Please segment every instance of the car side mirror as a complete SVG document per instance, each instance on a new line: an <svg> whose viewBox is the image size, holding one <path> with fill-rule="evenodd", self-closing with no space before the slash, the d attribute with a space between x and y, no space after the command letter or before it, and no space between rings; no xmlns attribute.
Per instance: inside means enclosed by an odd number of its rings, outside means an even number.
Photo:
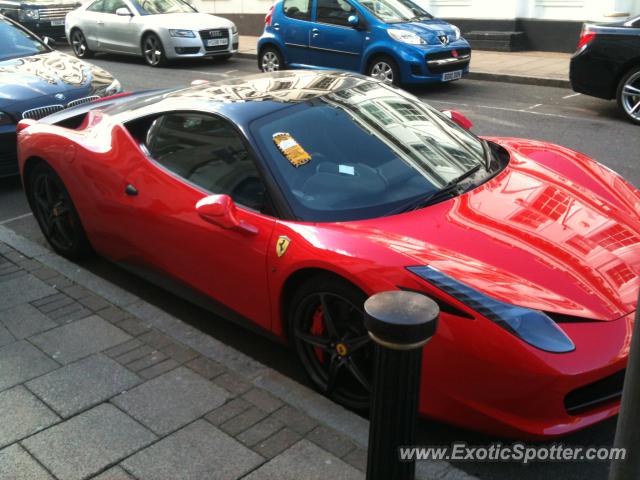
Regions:
<svg viewBox="0 0 640 480"><path fill-rule="evenodd" d="M132 14L130 10L126 7L121 7L117 9L116 8L115 14L118 16L132 16Z"/></svg>
<svg viewBox="0 0 640 480"><path fill-rule="evenodd" d="M252 234L257 234L258 230L256 227L248 224L244 221L237 218L237 210L234 202L231 197L225 194L206 196L196 203L196 210L199 216L207 222L218 226L225 229L237 230Z"/></svg>
<svg viewBox="0 0 640 480"><path fill-rule="evenodd" d="M356 15L350 15L347 20L347 22L350 26L355 27L359 26L360 20L359 22L359 17Z"/></svg>
<svg viewBox="0 0 640 480"><path fill-rule="evenodd" d="M55 47L56 43L56 42L53 38L46 36L44 36L42 40L44 44L52 48Z"/></svg>
<svg viewBox="0 0 640 480"><path fill-rule="evenodd" d="M466 117L466 116L459 112L454 110L444 110L440 113L442 113L453 121L461 127L466 130L470 130L474 126L473 122Z"/></svg>

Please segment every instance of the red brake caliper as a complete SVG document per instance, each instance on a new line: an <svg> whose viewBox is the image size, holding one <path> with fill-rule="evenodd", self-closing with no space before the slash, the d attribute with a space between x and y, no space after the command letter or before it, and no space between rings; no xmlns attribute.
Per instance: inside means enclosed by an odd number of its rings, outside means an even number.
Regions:
<svg viewBox="0 0 640 480"><path fill-rule="evenodd" d="M311 324L310 334L316 336L322 336L324 332L323 311L322 307L320 304L313 315L312 326ZM320 362L323 363L325 356L325 352L321 349L317 347L314 347L314 352Z"/></svg>

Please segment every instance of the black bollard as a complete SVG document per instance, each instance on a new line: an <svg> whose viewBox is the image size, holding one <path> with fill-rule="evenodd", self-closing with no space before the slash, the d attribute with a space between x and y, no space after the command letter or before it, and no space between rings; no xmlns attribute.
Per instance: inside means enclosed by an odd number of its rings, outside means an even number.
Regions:
<svg viewBox="0 0 640 480"><path fill-rule="evenodd" d="M435 302L426 296L418 293L402 291L389 291L374 295L365 302L365 326L375 343L374 374L370 422L367 473L366 480L413 480L415 476L415 461L400 462L398 447L414 445L422 355L422 348L436 332L439 308Z"/></svg>
<svg viewBox="0 0 640 480"><path fill-rule="evenodd" d="M630 349L630 353L626 370L620 413L618 419L614 447L626 449L626 458L622 460L613 460L610 469L609 480L638 480L640 476L640 428L637 428L640 424L640 311L636 310L635 322Z"/></svg>

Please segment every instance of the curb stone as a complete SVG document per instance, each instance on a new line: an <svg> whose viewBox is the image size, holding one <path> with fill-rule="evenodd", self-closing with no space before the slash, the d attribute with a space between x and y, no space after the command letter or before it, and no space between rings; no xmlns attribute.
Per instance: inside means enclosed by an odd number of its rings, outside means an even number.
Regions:
<svg viewBox="0 0 640 480"><path fill-rule="evenodd" d="M87 289L104 298L164 333L176 339L205 356L223 365L256 387L260 388L283 400L313 418L348 437L359 447L366 449L367 445L369 422L307 387L300 384L227 345L187 324L106 280L59 256L30 240L17 234L4 226L0 225L0 242L4 242L26 257L34 259L82 285ZM445 461L417 462L416 467L416 477L421 480L479 480Z"/></svg>

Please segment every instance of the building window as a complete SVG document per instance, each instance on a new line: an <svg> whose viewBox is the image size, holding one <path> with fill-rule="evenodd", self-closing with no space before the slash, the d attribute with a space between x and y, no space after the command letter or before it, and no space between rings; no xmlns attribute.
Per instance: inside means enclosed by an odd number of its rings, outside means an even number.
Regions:
<svg viewBox="0 0 640 480"><path fill-rule="evenodd" d="M639 243L640 239L629 230L623 226L615 224L589 237L592 241L598 244L607 250L614 251L621 248Z"/></svg>

